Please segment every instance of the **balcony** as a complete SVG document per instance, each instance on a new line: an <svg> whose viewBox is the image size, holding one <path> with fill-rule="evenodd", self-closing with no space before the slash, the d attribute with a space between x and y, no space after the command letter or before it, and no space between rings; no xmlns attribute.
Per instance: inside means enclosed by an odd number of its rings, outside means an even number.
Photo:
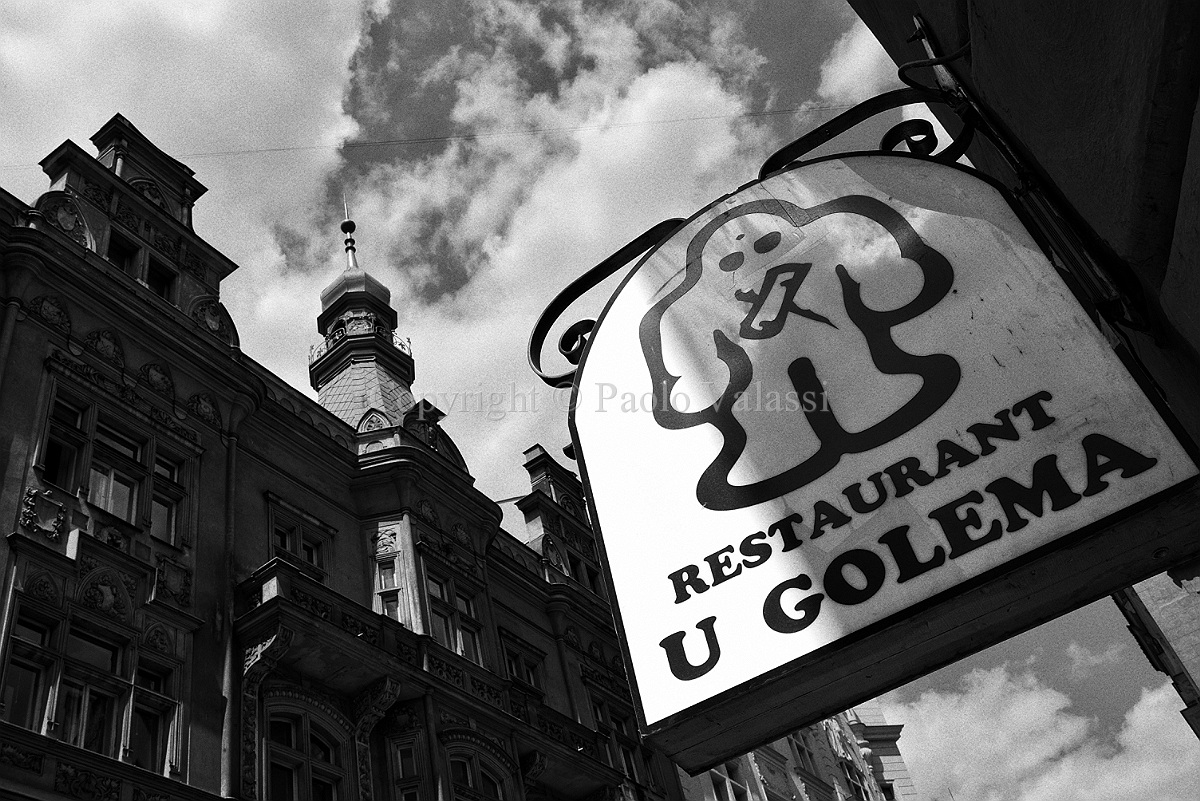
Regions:
<svg viewBox="0 0 1200 801"><path fill-rule="evenodd" d="M348 336L353 339L360 339L372 337L390 345L411 358L412 352L410 340L399 336L384 326L376 326L372 329L347 334L346 329L342 328L335 329L319 343L310 348L308 363L311 365L320 359L335 345Z"/></svg>

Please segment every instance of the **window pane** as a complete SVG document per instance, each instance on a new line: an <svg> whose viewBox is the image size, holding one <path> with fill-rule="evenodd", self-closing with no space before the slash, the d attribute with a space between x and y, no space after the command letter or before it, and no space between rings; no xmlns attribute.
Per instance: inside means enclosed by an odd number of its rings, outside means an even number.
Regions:
<svg viewBox="0 0 1200 801"><path fill-rule="evenodd" d="M446 591L442 582L437 579L432 577L428 577L427 580L428 593L432 596L442 600L446 600Z"/></svg>
<svg viewBox="0 0 1200 801"><path fill-rule="evenodd" d="M36 731L40 730L40 697L41 671L35 667L14 660L10 662L6 673L4 686L0 698L3 703L4 719L13 724Z"/></svg>
<svg viewBox="0 0 1200 801"><path fill-rule="evenodd" d="M431 611L431 634L437 643L447 648L454 649L455 645L452 639L451 623L448 617L436 611Z"/></svg>
<svg viewBox="0 0 1200 801"><path fill-rule="evenodd" d="M113 729L115 722L115 698L90 687L87 706L83 747L101 754L111 754L112 750Z"/></svg>
<svg viewBox="0 0 1200 801"><path fill-rule="evenodd" d="M165 726L160 711L139 706L135 708L131 724L129 746L132 764L156 772L162 772L164 756L163 748L165 744L163 736Z"/></svg>
<svg viewBox="0 0 1200 801"><path fill-rule="evenodd" d="M172 288L174 283L174 273L164 265L152 259L147 270L147 285L150 290L164 299L170 300Z"/></svg>
<svg viewBox="0 0 1200 801"><path fill-rule="evenodd" d="M312 796L311 801L335 801L336 796L334 783L326 779L318 777L314 777L312 781Z"/></svg>
<svg viewBox="0 0 1200 801"><path fill-rule="evenodd" d="M472 599L459 593L456 597L456 606L459 611L470 616L474 617L474 612Z"/></svg>
<svg viewBox="0 0 1200 801"><path fill-rule="evenodd" d="M394 594L383 597L383 614L395 620L399 620L398 609L398 597Z"/></svg>
<svg viewBox="0 0 1200 801"><path fill-rule="evenodd" d="M80 745L83 725L84 690L82 686L72 682L64 682L59 693L57 713L58 722L61 739L73 745Z"/></svg>
<svg viewBox="0 0 1200 801"><path fill-rule="evenodd" d="M480 791L486 797L499 800L503 799L503 794L501 782L484 770L480 770Z"/></svg>
<svg viewBox="0 0 1200 801"><path fill-rule="evenodd" d="M292 546L292 533L289 528L282 526L276 526L273 536L275 545L286 550L290 550Z"/></svg>
<svg viewBox="0 0 1200 801"><path fill-rule="evenodd" d="M293 722L289 720L273 719L269 723L269 727L268 736L270 740L288 747L294 747L295 743Z"/></svg>
<svg viewBox="0 0 1200 801"><path fill-rule="evenodd" d="M398 778L412 778L417 776L417 772L414 748L405 746L397 748L397 769L399 774Z"/></svg>
<svg viewBox="0 0 1200 801"><path fill-rule="evenodd" d="M51 414L52 419L71 428L79 429L81 424L82 414L81 409L63 398L58 398L55 402Z"/></svg>
<svg viewBox="0 0 1200 801"><path fill-rule="evenodd" d="M378 572L381 589L393 589L396 585L396 573L394 561L380 563L378 567Z"/></svg>
<svg viewBox="0 0 1200 801"><path fill-rule="evenodd" d="M335 754L333 746L316 734L310 734L309 755L312 759L323 762L330 763L335 763Z"/></svg>
<svg viewBox="0 0 1200 801"><path fill-rule="evenodd" d="M135 678L135 682L136 686L161 694L166 691L166 676L160 671L154 668L140 665L137 670Z"/></svg>
<svg viewBox="0 0 1200 801"><path fill-rule="evenodd" d="M469 762L461 758L451 758L451 773L453 783L469 787L473 787L473 779Z"/></svg>
<svg viewBox="0 0 1200 801"><path fill-rule="evenodd" d="M119 647L114 644L98 639L84 632L77 630L72 630L68 638L67 656L90 665L106 672L115 673L118 665Z"/></svg>
<svg viewBox="0 0 1200 801"><path fill-rule="evenodd" d="M100 423L97 427L96 439L114 451L132 460L138 460L140 453L140 447L138 443L130 438Z"/></svg>
<svg viewBox="0 0 1200 801"><path fill-rule="evenodd" d="M44 647L48 642L50 629L46 625L31 619L24 615L19 615L13 625L12 635L20 639Z"/></svg>
<svg viewBox="0 0 1200 801"><path fill-rule="evenodd" d="M321 549L320 544L311 540L304 540L301 545L301 555L304 560L310 564L319 567L321 566Z"/></svg>
<svg viewBox="0 0 1200 801"><path fill-rule="evenodd" d="M165 542L174 542L176 523L176 503L160 496L155 496L152 503L151 518L151 535Z"/></svg>
<svg viewBox="0 0 1200 801"><path fill-rule="evenodd" d="M269 787L270 801L295 801L295 770L289 766L273 762L270 766L269 775L270 789Z"/></svg>
<svg viewBox="0 0 1200 801"><path fill-rule="evenodd" d="M475 631L464 627L460 632L462 645L461 655L476 663L480 663L480 651L478 635Z"/></svg>
<svg viewBox="0 0 1200 801"><path fill-rule="evenodd" d="M73 489L75 473L76 449L72 446L57 439L52 438L47 441L44 463L43 477L47 482L66 489Z"/></svg>
<svg viewBox="0 0 1200 801"><path fill-rule="evenodd" d="M178 480L179 469L177 464L166 456L158 456L155 460L155 464L154 471L155 475L174 481Z"/></svg>
<svg viewBox="0 0 1200 801"><path fill-rule="evenodd" d="M116 472L112 475L111 502L109 511L127 521L132 522L134 518L134 507L136 495L136 484L133 479Z"/></svg>

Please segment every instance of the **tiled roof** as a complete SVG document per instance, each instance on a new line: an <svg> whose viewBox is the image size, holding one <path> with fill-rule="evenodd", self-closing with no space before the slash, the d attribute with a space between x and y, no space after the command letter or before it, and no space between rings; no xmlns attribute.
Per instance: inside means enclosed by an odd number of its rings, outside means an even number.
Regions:
<svg viewBox="0 0 1200 801"><path fill-rule="evenodd" d="M389 417L391 425L399 425L405 413L415 405L415 399L407 386L375 362L354 362L320 390L319 399L322 406L350 425L357 426L364 415L372 408L380 410Z"/></svg>

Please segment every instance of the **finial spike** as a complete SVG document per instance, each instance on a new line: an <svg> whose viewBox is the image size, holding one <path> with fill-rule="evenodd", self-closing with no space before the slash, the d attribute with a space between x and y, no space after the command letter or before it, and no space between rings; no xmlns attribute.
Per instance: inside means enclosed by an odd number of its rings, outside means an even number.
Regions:
<svg viewBox="0 0 1200 801"><path fill-rule="evenodd" d="M340 227L341 231L347 235L344 241L347 257L347 270L359 270L355 253L355 241L352 235L356 228L355 224L350 218L348 208L348 204L345 193L343 193L344 212L346 216Z"/></svg>

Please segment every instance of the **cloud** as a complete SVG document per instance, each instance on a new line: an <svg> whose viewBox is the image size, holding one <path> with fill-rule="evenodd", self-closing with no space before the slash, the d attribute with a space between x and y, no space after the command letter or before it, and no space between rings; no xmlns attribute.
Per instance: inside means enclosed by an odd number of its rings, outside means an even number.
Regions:
<svg viewBox="0 0 1200 801"><path fill-rule="evenodd" d="M820 81L817 88L817 94L823 101L849 104L858 103L882 92L901 86L896 76L897 67L870 30L860 19L855 18L850 28L837 40L820 66Z"/></svg>
<svg viewBox="0 0 1200 801"><path fill-rule="evenodd" d="M361 264L392 287L404 334L412 336L419 374L414 390L453 414L443 423L463 449L484 490L499 498L521 491L523 479L515 468L522 450L538 440L555 450L567 440L563 399L539 383L525 364L525 344L537 316L558 290L644 229L666 217L687 215L754 176L755 166L769 147L764 127L739 115L749 110L741 90L754 76L761 59L741 42L736 18L718 9L684 8L666 0L639 4L521 3L504 0L457 2L463 16L452 18L471 35L444 29L454 20L429 20L421 40L403 27L378 20L355 59L354 85L375 88L351 93L350 111L377 135L427 106L445 108L455 138L417 157L409 151L368 163L349 163L343 173L355 208ZM381 73L409 75L390 79L389 94L408 97L405 111L379 107ZM425 45L428 38L457 43L435 51Z"/></svg>
<svg viewBox="0 0 1200 801"><path fill-rule="evenodd" d="M1087 678L1094 673L1096 668L1106 665L1115 664L1119 662L1125 649L1123 644L1119 642L1112 642L1103 652L1094 652L1072 640L1067 647L1066 654L1070 661L1069 672L1072 679L1078 680Z"/></svg>
<svg viewBox="0 0 1200 801"><path fill-rule="evenodd" d="M900 746L919 791L931 801L1078 801L1125 801L1136 798L1153 798L1157 801L1182 801L1195 797L1195 788L1200 785L1200 757L1193 734L1179 714L1181 702L1169 684L1145 692L1127 715L1114 744L1092 735L1093 721L1070 712L1068 696L1044 685L1030 673L1012 674L1006 665L987 670L976 670L964 676L961 691L925 692L914 701L899 701L894 694L883 701L886 718L904 725Z"/></svg>

